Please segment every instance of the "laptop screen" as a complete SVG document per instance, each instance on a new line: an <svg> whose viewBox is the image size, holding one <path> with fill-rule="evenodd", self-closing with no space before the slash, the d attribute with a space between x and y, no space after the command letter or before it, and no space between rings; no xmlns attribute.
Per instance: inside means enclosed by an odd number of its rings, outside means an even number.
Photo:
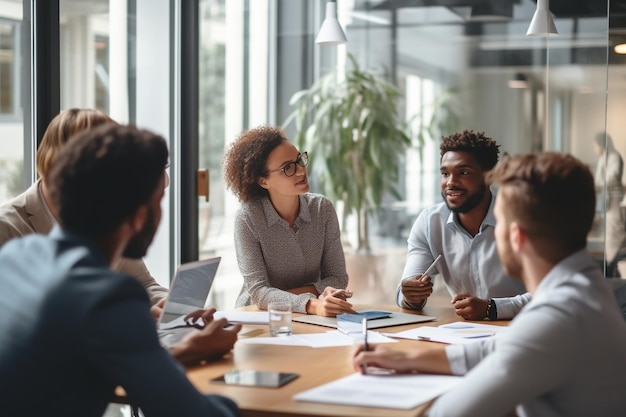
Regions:
<svg viewBox="0 0 626 417"><path fill-rule="evenodd" d="M181 316L205 307L206 301L214 280L221 257L218 257L209 259L191 262L180 265L176 272L160 319L160 323L167 323Z"/></svg>

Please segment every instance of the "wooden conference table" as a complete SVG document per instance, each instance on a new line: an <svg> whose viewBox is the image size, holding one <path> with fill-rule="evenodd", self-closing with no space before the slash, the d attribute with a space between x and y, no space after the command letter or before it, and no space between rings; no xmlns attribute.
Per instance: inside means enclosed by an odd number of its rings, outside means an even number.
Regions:
<svg viewBox="0 0 626 417"><path fill-rule="evenodd" d="M419 416L427 406L424 405L408 410L351 406L295 401L292 397L298 393L349 375L354 373L351 362L352 347L312 348L308 347L237 343L232 353L219 361L188 369L187 375L192 383L203 393L218 393L229 397L238 403L244 417L295 416L327 416L360 417L364 416L397 417ZM299 373L300 377L279 388L254 388L216 384L208 381L234 369L268 370ZM374 330L393 333L420 326L435 326L460 320L447 300L446 305L427 305L421 314L437 317L438 321L389 327ZM267 325L244 325L239 335L240 339L252 337L266 337L270 335ZM322 326L293 322L293 334L299 334L324 332L330 329ZM372 309L413 313L419 313L387 305L355 305L356 309ZM410 349L420 344L432 342L397 339L398 343L390 345L395 349ZM507 325L508 321L489 323Z"/></svg>

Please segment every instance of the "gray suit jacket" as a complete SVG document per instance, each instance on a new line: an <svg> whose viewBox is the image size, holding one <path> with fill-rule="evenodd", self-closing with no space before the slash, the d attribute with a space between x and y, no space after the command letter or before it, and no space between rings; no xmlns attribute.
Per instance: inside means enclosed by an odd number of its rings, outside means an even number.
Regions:
<svg viewBox="0 0 626 417"><path fill-rule="evenodd" d="M40 179L24 192L0 206L0 248L10 239L33 233L48 234L54 225L47 212L39 192ZM137 278L146 289L153 305L167 295L167 289L159 285L150 274L142 260L136 260L123 257L114 269Z"/></svg>

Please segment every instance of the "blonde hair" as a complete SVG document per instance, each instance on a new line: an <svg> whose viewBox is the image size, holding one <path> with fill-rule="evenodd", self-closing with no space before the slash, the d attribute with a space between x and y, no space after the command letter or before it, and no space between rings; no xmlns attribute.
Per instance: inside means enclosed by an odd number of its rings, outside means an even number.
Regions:
<svg viewBox="0 0 626 417"><path fill-rule="evenodd" d="M37 151L36 158L37 171L44 182L51 169L53 159L62 147L72 136L81 131L108 123L117 124L114 120L104 113L98 110L92 109L85 109L71 108L61 112L51 121L46 130Z"/></svg>

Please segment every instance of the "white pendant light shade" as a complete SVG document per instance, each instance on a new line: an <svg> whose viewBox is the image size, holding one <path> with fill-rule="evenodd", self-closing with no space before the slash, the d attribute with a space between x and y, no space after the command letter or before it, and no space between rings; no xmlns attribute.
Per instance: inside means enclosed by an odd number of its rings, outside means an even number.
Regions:
<svg viewBox="0 0 626 417"><path fill-rule="evenodd" d="M347 42L346 36L337 19L336 2L328 2L326 5L326 15L315 41L317 44L324 45L334 45L343 44Z"/></svg>
<svg viewBox="0 0 626 417"><path fill-rule="evenodd" d="M551 37L558 36L558 32L555 25L552 15L549 9L549 0L537 0L537 8L531 22L527 32L527 36L546 36Z"/></svg>

